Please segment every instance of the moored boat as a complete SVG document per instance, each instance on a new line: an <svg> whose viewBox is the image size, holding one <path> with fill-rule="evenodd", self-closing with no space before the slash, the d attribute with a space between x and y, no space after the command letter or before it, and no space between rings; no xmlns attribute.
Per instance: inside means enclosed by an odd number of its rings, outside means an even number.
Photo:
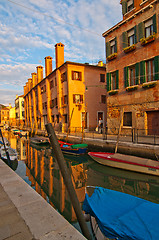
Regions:
<svg viewBox="0 0 159 240"><path fill-rule="evenodd" d="M10 160L13 161L17 160L18 155L16 150L10 147L6 147L6 150L4 146L3 145L0 149L0 156L2 160L7 161L8 160L6 152L7 151L9 155Z"/></svg>
<svg viewBox="0 0 159 240"><path fill-rule="evenodd" d="M77 155L85 154L87 150L88 145L86 144L73 144L64 142L59 140L60 147L63 153Z"/></svg>
<svg viewBox="0 0 159 240"><path fill-rule="evenodd" d="M35 136L30 138L30 142L37 145L46 145L50 144L49 139L50 138L39 136Z"/></svg>
<svg viewBox="0 0 159 240"><path fill-rule="evenodd" d="M91 222L94 233L97 240L111 239L126 240L134 240L136 239L141 240L158 239L159 233L158 222L159 208L159 204L154 203L128 194L100 187L95 187L93 194L90 196L86 193L85 199L83 205L83 209L85 212L87 217L90 215Z"/></svg>
<svg viewBox="0 0 159 240"><path fill-rule="evenodd" d="M98 163L112 167L119 168L126 170L138 172L148 174L159 176L159 162L154 160L143 158L132 156L117 153L99 152L88 152L89 156L93 158Z"/></svg>

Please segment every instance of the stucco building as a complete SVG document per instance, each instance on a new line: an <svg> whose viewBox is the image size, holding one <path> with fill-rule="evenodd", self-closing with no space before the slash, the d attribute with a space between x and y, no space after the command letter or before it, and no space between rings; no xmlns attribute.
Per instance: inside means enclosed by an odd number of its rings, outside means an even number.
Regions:
<svg viewBox="0 0 159 240"><path fill-rule="evenodd" d="M144 134L159 134L159 4L157 0L121 0L123 19L122 21L118 23L110 29L103 33L103 37L105 38L106 48L107 93L107 109L108 113L107 115L109 132L117 132L117 131L123 118L123 125L122 132L131 132L133 128Z"/></svg>
<svg viewBox="0 0 159 240"><path fill-rule="evenodd" d="M16 125L18 126L22 125L23 127L25 118L24 115L24 100L23 95L20 96L16 95L15 103L15 107L16 121Z"/></svg>
<svg viewBox="0 0 159 240"><path fill-rule="evenodd" d="M45 77L43 77L43 67L38 65L36 73L32 73L32 78L29 78L24 88L25 116L25 121L28 126L43 129L45 129L45 124L49 122L53 123L54 127L63 131L80 131L83 129L95 129L98 123L99 116L105 121L106 119L106 92L105 85L106 87L105 67L101 61L98 65L91 65L87 63L83 64L68 61L64 62L64 45L58 42L55 46L55 56L56 68L52 71L52 57L48 56L45 59Z"/></svg>

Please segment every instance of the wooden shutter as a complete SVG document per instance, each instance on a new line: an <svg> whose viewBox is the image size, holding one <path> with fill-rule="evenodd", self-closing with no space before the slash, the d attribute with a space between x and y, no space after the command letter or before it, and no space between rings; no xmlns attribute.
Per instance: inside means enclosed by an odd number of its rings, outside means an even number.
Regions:
<svg viewBox="0 0 159 240"><path fill-rule="evenodd" d="M135 85L138 85L139 83L139 63L136 63L135 66Z"/></svg>
<svg viewBox="0 0 159 240"><path fill-rule="evenodd" d="M75 94L73 94L73 103L75 103Z"/></svg>
<svg viewBox="0 0 159 240"><path fill-rule="evenodd" d="M107 58L110 54L110 42L106 42L106 56Z"/></svg>
<svg viewBox="0 0 159 240"><path fill-rule="evenodd" d="M127 11L127 1L122 1L122 14L125 15Z"/></svg>
<svg viewBox="0 0 159 240"><path fill-rule="evenodd" d="M124 78L125 88L129 86L128 75L128 67L124 67Z"/></svg>
<svg viewBox="0 0 159 240"><path fill-rule="evenodd" d="M80 103L83 103L83 95L80 95Z"/></svg>
<svg viewBox="0 0 159 240"><path fill-rule="evenodd" d="M145 74L145 61L141 61L140 64L140 82L141 84L145 82L146 81Z"/></svg>
<svg viewBox="0 0 159 240"><path fill-rule="evenodd" d="M115 37L115 53L117 53L117 37Z"/></svg>
<svg viewBox="0 0 159 240"><path fill-rule="evenodd" d="M140 39L145 37L144 28L144 23L142 22L138 24L138 39L140 42Z"/></svg>
<svg viewBox="0 0 159 240"><path fill-rule="evenodd" d="M116 73L116 89L119 89L119 70L117 70Z"/></svg>
<svg viewBox="0 0 159 240"><path fill-rule="evenodd" d="M136 44L138 42L137 37L137 26L135 24L134 29L134 43Z"/></svg>
<svg viewBox="0 0 159 240"><path fill-rule="evenodd" d="M155 74L155 80L159 80L159 56L155 56L154 60Z"/></svg>
<svg viewBox="0 0 159 240"><path fill-rule="evenodd" d="M157 33L157 29L156 20L156 14L154 14L153 17L153 32L156 33Z"/></svg>
<svg viewBox="0 0 159 240"><path fill-rule="evenodd" d="M122 35L123 44L123 48L129 47L128 46L128 36L127 32L123 32Z"/></svg>
<svg viewBox="0 0 159 240"><path fill-rule="evenodd" d="M111 77L110 73L107 73L107 91L110 91L111 90L110 77Z"/></svg>

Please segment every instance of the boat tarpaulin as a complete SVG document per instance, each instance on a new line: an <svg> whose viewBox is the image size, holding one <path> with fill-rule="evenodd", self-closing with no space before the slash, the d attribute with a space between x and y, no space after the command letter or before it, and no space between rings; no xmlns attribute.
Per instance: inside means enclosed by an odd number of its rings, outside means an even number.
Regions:
<svg viewBox="0 0 159 240"><path fill-rule="evenodd" d="M100 229L105 236L109 238L115 238L123 240L128 240L132 239L139 240L154 240L159 239L159 204L153 203L143 199L124 193L100 187L96 187L91 197L86 193L85 199L83 205L83 210L87 213L94 217L95 217Z"/></svg>

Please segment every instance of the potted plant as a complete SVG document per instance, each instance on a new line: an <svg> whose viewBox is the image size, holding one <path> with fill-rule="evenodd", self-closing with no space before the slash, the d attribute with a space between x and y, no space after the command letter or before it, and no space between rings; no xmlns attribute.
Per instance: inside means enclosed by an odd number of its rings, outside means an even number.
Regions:
<svg viewBox="0 0 159 240"><path fill-rule="evenodd" d="M127 47L123 49L125 53L131 52L132 51L136 49L136 48L135 44L132 45Z"/></svg>
<svg viewBox="0 0 159 240"><path fill-rule="evenodd" d="M155 40L156 36L156 35L154 32L153 34L146 38L142 38L140 39L141 45L145 45Z"/></svg>
<svg viewBox="0 0 159 240"><path fill-rule="evenodd" d="M108 61L115 59L117 57L117 53L112 53L114 54L109 55L107 58Z"/></svg>

